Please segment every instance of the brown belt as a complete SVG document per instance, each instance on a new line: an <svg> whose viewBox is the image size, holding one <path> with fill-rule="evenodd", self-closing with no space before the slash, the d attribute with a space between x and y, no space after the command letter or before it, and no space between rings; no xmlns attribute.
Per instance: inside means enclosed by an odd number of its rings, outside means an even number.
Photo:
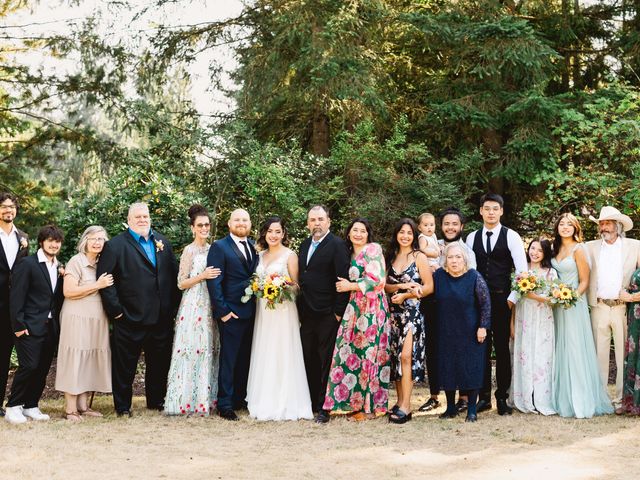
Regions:
<svg viewBox="0 0 640 480"><path fill-rule="evenodd" d="M623 305L626 303L622 300L618 299L607 299L597 298L597 303L601 303L610 307L621 306L619 305Z"/></svg>

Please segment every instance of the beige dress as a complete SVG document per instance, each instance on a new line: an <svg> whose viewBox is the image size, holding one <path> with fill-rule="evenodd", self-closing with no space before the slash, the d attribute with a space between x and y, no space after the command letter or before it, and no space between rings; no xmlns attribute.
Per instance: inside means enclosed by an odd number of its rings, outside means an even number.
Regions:
<svg viewBox="0 0 640 480"><path fill-rule="evenodd" d="M60 315L60 337L57 361L56 390L72 394L78 394L91 391L95 391L107 393L112 391L111 372L111 356L109 342L108 320L103 308L99 293L97 292L80 299L65 299ZM96 281L96 268L84 254L76 254L68 263L65 269L65 282L71 282L80 286Z"/></svg>

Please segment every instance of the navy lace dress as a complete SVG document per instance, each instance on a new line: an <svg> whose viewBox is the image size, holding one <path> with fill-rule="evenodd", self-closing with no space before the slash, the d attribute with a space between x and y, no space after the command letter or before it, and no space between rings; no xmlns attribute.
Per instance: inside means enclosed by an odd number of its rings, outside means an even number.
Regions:
<svg viewBox="0 0 640 480"><path fill-rule="evenodd" d="M425 380L425 335L424 318L420 310L420 300L415 298L409 298L400 305L389 302L391 317L391 339L390 343L392 372L392 380L399 380L403 374L400 361L400 356L408 333L412 331L413 345L412 372L412 379L417 382ZM414 261L403 271L398 273L392 266L388 274L388 284L393 284L413 282L423 283Z"/></svg>
<svg viewBox="0 0 640 480"><path fill-rule="evenodd" d="M475 390L482 387L487 343L479 343L477 339L477 329L481 327L490 330L490 296L488 288L482 276L472 268L459 277L453 277L443 269L438 269L434 274L435 297L437 304L437 376L440 388L445 391L458 390Z"/></svg>

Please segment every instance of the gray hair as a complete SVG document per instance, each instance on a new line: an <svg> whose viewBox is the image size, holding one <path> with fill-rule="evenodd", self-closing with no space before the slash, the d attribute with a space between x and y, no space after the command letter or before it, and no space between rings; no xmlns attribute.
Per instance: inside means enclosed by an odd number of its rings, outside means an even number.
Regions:
<svg viewBox="0 0 640 480"><path fill-rule="evenodd" d="M627 236L626 235L624 228L624 226L621 221L616 221L616 225L618 236L623 237L623 238Z"/></svg>
<svg viewBox="0 0 640 480"><path fill-rule="evenodd" d="M443 265L446 269L447 262L447 258L449 251L456 248L460 250L466 267L468 270L469 266L469 256L467 250L465 246L459 242L453 242L446 245L444 250L443 257Z"/></svg>
<svg viewBox="0 0 640 480"><path fill-rule="evenodd" d="M104 232L105 240L108 240L108 235L105 228L96 224L85 229L79 240L77 244L77 251L80 253L86 253L87 251L88 237L93 234L100 232Z"/></svg>
<svg viewBox="0 0 640 480"><path fill-rule="evenodd" d="M141 209L145 209L149 212L149 207L147 203L143 202L135 202L137 203L133 203L129 206L127 218L129 218L135 210Z"/></svg>

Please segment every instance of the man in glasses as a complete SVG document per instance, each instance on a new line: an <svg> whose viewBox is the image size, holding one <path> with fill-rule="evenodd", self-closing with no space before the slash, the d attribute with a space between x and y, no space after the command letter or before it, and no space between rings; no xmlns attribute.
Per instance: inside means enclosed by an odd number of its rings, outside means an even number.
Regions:
<svg viewBox="0 0 640 480"><path fill-rule="evenodd" d="M9 295L11 275L17 262L29 254L27 235L16 227L14 223L19 207L18 200L13 194L1 191L0 196L0 416L4 416L5 412L3 407L10 363L10 358L14 343L14 336L11 326L9 314Z"/></svg>

